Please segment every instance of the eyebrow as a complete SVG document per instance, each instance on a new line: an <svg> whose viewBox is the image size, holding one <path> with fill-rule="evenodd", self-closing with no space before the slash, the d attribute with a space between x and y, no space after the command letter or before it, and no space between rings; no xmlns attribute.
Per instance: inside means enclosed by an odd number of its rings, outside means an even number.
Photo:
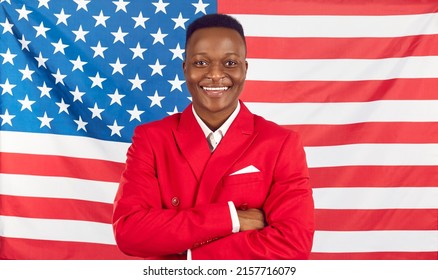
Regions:
<svg viewBox="0 0 438 280"><path fill-rule="evenodd" d="M198 55L208 55L208 53L206 52L200 52L198 53L194 53L193 56ZM229 53L225 53L225 55L234 55L238 56L240 55L236 52L227 52Z"/></svg>

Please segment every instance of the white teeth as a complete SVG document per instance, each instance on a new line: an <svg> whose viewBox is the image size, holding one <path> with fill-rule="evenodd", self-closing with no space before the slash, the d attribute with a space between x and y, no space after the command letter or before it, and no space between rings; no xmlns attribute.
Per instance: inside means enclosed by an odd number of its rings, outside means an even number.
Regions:
<svg viewBox="0 0 438 280"><path fill-rule="evenodd" d="M209 91L224 91L228 89L228 87L203 87L204 90Z"/></svg>

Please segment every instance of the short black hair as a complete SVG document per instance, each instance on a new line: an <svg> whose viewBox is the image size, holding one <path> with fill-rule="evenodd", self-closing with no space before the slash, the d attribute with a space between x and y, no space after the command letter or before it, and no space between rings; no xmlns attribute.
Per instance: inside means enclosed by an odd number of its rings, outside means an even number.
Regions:
<svg viewBox="0 0 438 280"><path fill-rule="evenodd" d="M232 29L238 32L242 38L244 42L246 48L246 42L243 28L239 21L233 17L225 14L219 14L208 14L198 18L191 23L188 27L186 34L186 47L189 40L195 31L205 28L218 27L222 27Z"/></svg>

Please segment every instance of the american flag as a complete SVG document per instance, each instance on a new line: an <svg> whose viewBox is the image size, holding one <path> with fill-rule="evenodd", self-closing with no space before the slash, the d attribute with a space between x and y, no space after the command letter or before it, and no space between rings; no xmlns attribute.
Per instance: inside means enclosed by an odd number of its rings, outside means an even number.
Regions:
<svg viewBox="0 0 438 280"><path fill-rule="evenodd" d="M169 0L101 0L0 0L0 259L122 259L129 258L118 251L113 237L111 224L112 204L134 127L183 110L190 102L182 70L186 27L192 20L205 14L218 12L233 15L243 24L247 36L249 72L242 99L253 112L301 133L307 154L316 208L316 230L311 259L438 259L438 2L434 0L341 1L303 0L216 1L204 0L173 1Z"/></svg>

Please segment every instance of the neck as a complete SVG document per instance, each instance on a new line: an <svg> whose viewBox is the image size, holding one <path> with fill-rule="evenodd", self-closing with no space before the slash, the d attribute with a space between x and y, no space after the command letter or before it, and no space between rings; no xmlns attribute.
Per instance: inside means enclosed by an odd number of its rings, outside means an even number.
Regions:
<svg viewBox="0 0 438 280"><path fill-rule="evenodd" d="M194 110L195 110L197 114L210 130L214 132L215 131L222 126L236 109L237 108L237 104L236 102L235 106L230 107L228 110L222 110L218 112L210 112L212 111L207 112L200 110L194 106Z"/></svg>
<svg viewBox="0 0 438 280"><path fill-rule="evenodd" d="M200 117L203 121L213 132L215 131L222 126L231 114L230 114L225 118L221 117L219 118L215 118L212 116L211 115L209 119L205 119L201 117Z"/></svg>

